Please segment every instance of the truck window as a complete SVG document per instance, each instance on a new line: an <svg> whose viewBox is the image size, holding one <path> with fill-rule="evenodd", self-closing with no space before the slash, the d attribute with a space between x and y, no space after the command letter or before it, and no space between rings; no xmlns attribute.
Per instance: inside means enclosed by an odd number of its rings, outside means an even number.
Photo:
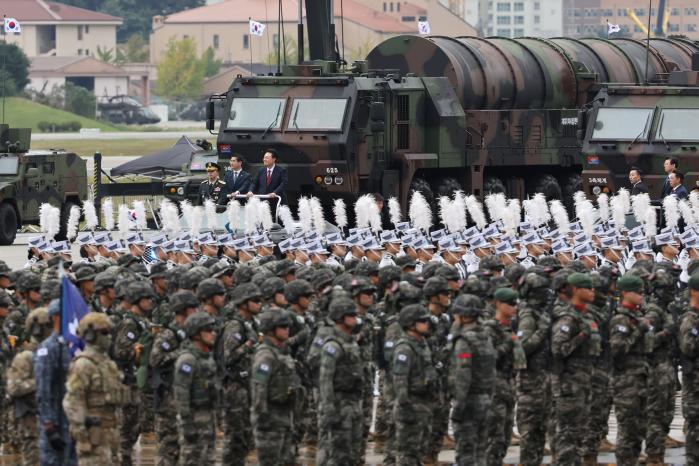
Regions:
<svg viewBox="0 0 699 466"><path fill-rule="evenodd" d="M597 114L592 137L593 140L643 140L647 139L652 119L653 108L600 108Z"/></svg>
<svg viewBox="0 0 699 466"><path fill-rule="evenodd" d="M286 99L282 98L235 98L232 102L229 118L227 124L227 129L267 130L279 130L284 114Z"/></svg>
<svg viewBox="0 0 699 466"><path fill-rule="evenodd" d="M17 174L18 166L18 157L9 156L7 157L0 157L0 175L13 175Z"/></svg>
<svg viewBox="0 0 699 466"><path fill-rule="evenodd" d="M661 109L660 122L655 136L655 140L666 141L694 141L699 140L699 136L695 133L699 125L699 110L695 109L666 109Z"/></svg>
<svg viewBox="0 0 699 466"><path fill-rule="evenodd" d="M341 131L348 99L295 99L292 108L287 129L291 131L296 130L318 130Z"/></svg>

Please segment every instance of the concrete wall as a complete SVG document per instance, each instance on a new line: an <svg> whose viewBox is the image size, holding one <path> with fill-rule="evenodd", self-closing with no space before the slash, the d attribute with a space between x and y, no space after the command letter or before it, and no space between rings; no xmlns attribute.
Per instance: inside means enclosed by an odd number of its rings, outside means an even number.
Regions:
<svg viewBox="0 0 699 466"><path fill-rule="evenodd" d="M111 96L128 94L129 90L128 87L129 79L126 77L95 77L95 85L94 92L97 97Z"/></svg>
<svg viewBox="0 0 699 466"><path fill-rule="evenodd" d="M75 56L80 55L79 51L82 51L82 55L89 55L96 56L98 46L103 50L111 49L114 56L116 49L116 26L94 25L85 26L71 25L58 25L56 28L56 40L57 56ZM79 39L78 27L83 27L82 39ZM89 30L84 29L88 26Z"/></svg>
<svg viewBox="0 0 699 466"><path fill-rule="evenodd" d="M30 76L30 81L28 85L27 84L27 89L32 89L38 92L44 91L45 93L49 93L53 88L54 86L59 87L65 85L65 78L61 77L34 77Z"/></svg>

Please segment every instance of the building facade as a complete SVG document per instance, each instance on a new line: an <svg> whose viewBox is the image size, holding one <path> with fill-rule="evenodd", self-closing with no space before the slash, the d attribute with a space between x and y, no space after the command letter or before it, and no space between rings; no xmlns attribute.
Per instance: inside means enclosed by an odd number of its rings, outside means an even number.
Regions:
<svg viewBox="0 0 699 466"><path fill-rule="evenodd" d="M563 0L479 0L467 2L466 7L466 21L475 25L484 36L516 37L530 36L537 37L555 37L563 35Z"/></svg>

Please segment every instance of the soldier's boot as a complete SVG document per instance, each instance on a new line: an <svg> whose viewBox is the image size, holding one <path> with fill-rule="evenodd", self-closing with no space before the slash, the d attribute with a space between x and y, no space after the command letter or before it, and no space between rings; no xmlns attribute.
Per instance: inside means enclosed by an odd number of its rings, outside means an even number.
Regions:
<svg viewBox="0 0 699 466"><path fill-rule="evenodd" d="M520 444L520 436L517 434L513 432L511 438L510 446L519 446Z"/></svg>
<svg viewBox="0 0 699 466"><path fill-rule="evenodd" d="M610 453L615 451L616 447L616 445L611 442L610 442L606 437L601 440L598 450L599 452Z"/></svg>
<svg viewBox="0 0 699 466"><path fill-rule="evenodd" d="M597 466L598 464L597 460L597 456L593 454L589 454L591 455L584 455L582 465L585 466Z"/></svg>
<svg viewBox="0 0 699 466"><path fill-rule="evenodd" d="M438 466L438 456L437 454L433 454L424 458L423 463L424 466Z"/></svg>
<svg viewBox="0 0 699 466"><path fill-rule="evenodd" d="M442 445L442 449L445 450L451 450L455 448L455 440L451 437L448 435L444 435Z"/></svg>
<svg viewBox="0 0 699 466"><path fill-rule="evenodd" d="M374 434L373 444L374 446L374 452L378 454L381 454L385 452L386 440L386 436L382 434Z"/></svg>
<svg viewBox="0 0 699 466"><path fill-rule="evenodd" d="M684 446L685 442L675 439L668 435L665 440L665 448L680 448Z"/></svg>
<svg viewBox="0 0 699 466"><path fill-rule="evenodd" d="M646 463L645 461L646 466L665 466L663 455L657 454L650 454L647 456Z"/></svg>
<svg viewBox="0 0 699 466"><path fill-rule="evenodd" d="M645 465L648 458L646 454L647 453L641 452L638 459L639 464L641 464Z"/></svg>

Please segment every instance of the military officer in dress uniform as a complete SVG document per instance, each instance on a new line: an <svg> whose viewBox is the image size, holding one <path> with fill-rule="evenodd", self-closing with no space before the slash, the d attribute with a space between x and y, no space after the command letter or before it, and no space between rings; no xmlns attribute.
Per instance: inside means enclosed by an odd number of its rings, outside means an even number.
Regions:
<svg viewBox="0 0 699 466"><path fill-rule="evenodd" d="M219 165L214 162L208 162L206 165L208 179L202 182L199 188L199 204L203 206L205 199L212 199L216 204L225 205L227 198L225 195L225 182L219 179Z"/></svg>

